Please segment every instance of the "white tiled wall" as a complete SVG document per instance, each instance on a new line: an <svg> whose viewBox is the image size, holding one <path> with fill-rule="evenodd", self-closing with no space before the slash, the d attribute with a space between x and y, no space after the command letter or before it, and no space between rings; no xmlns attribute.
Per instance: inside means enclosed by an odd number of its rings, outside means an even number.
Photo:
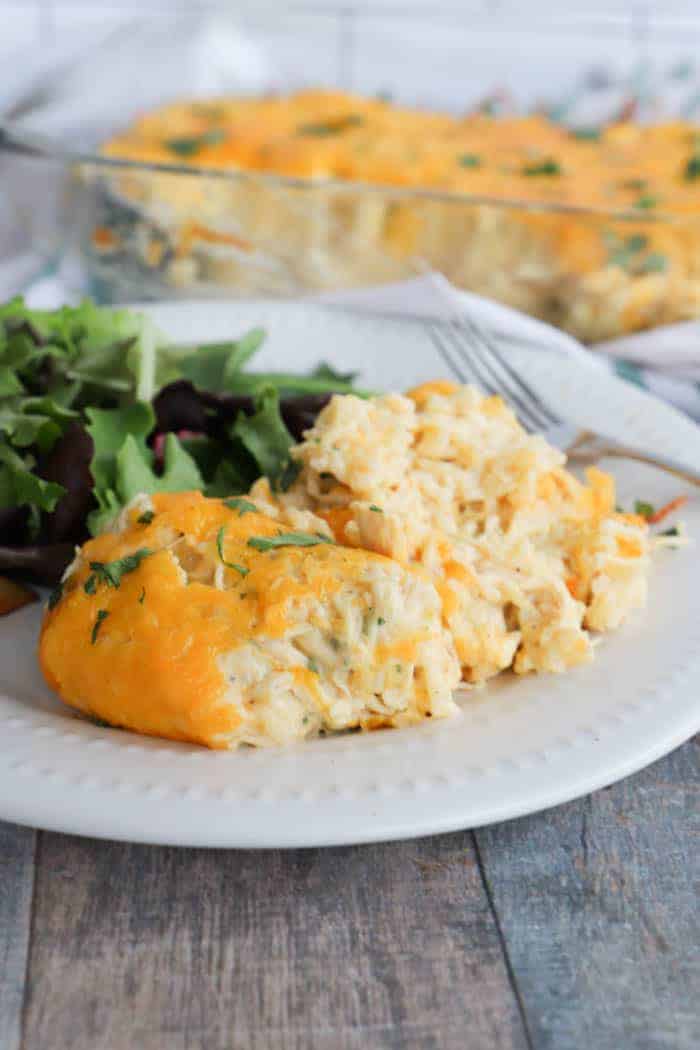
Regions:
<svg viewBox="0 0 700 1050"><path fill-rule="evenodd" d="M598 62L610 68L629 68L644 60L667 65L698 52L700 41L700 0L588 0L584 3L568 3L561 0L287 0L220 0L219 4L185 0L0 0L0 89L8 61L30 53L34 63L38 45L48 53L119 25L125 18L208 7L242 13L257 30L277 70L280 83L300 77L300 47L303 51L302 80L308 83L335 83L364 92L394 92L400 79L403 97L435 105L463 105L478 99L487 87L517 83L524 103L537 102L545 92L568 86L585 63Z"/></svg>

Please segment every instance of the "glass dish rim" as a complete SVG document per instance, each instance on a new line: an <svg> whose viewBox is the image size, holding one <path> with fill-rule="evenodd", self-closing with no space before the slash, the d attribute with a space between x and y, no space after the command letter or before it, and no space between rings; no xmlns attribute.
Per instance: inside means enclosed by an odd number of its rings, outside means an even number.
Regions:
<svg viewBox="0 0 700 1050"><path fill-rule="evenodd" d="M427 187L405 186L329 177L313 177L293 176L258 170L211 168L174 162L149 162L109 156L64 145L52 137L21 128L12 120L0 119L0 153L16 154L36 159L62 163L68 166L89 166L109 172L128 171L143 175L168 175L221 180L225 182L257 182L276 188L388 195L395 199L423 200L455 205L487 206L531 212L645 225L656 225L699 222L700 217L678 212L624 210L569 204L546 200L527 200L466 193Z"/></svg>

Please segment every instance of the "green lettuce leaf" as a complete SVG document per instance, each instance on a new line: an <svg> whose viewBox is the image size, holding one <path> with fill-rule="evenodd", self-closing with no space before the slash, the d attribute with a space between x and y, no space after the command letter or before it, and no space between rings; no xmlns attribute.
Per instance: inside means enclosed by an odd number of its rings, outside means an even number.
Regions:
<svg viewBox="0 0 700 1050"><path fill-rule="evenodd" d="M241 412L230 429L231 436L238 439L257 464L260 473L268 476L273 488L287 488L297 471L290 457L290 449L294 444L294 440L285 425L280 414L278 392L271 388L265 388L256 400L254 415L248 416Z"/></svg>
<svg viewBox="0 0 700 1050"><path fill-rule="evenodd" d="M6 445L0 445L0 505L2 509L25 505L51 513L66 490L62 486L45 480L33 473L34 461L32 457L22 457Z"/></svg>
<svg viewBox="0 0 700 1050"><path fill-rule="evenodd" d="M216 392L230 392L234 390L241 370L264 342L265 330L256 328L245 334L239 340L205 345L179 359L176 366L179 374L173 378L187 378L199 389Z"/></svg>
<svg viewBox="0 0 700 1050"><path fill-rule="evenodd" d="M137 441L129 434L116 457L117 470L116 489L122 502L127 503L140 493L173 492L186 491L204 488L204 482L195 461L183 447L176 436L171 433L166 436L164 451L164 470L160 476L155 473L150 462L152 455L145 457Z"/></svg>

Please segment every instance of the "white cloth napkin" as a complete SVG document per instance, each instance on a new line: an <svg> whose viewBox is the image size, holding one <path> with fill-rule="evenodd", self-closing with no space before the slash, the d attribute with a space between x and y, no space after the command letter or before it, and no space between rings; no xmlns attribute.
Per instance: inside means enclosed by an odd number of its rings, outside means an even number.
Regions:
<svg viewBox="0 0 700 1050"><path fill-rule="evenodd" d="M584 354L622 379L631 382L667 401L700 422L700 321L662 327L600 344L592 351L564 332L515 310L473 294L452 289L452 300L445 297L446 280L438 275L427 275L412 280L380 287L319 296L321 301L381 312L424 317L444 317L450 302L460 301L473 317L488 328L502 341L536 345L553 351Z"/></svg>

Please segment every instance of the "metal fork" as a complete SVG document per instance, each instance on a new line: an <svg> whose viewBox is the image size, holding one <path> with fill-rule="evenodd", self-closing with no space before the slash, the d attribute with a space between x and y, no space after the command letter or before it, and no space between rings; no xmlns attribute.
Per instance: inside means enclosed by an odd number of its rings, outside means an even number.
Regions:
<svg viewBox="0 0 700 1050"><path fill-rule="evenodd" d="M591 465L606 457L635 460L657 467L695 485L700 485L700 471L669 457L652 455L642 448L622 444L614 439L566 422L554 410L512 366L501 349L482 327L460 309L460 314L445 322L429 324L430 338L453 376L463 383L476 383L488 394L499 394L510 406L529 434L542 434L550 444L565 451L570 461L583 465Z"/></svg>
<svg viewBox="0 0 700 1050"><path fill-rule="evenodd" d="M511 407L526 430L531 433L542 433L548 442L566 453L569 460L582 465L591 465L606 457L624 458L646 463L700 486L700 471L669 457L649 453L642 449L622 444L610 437L565 422L542 397L514 368L491 336L462 310L460 305L459 314L444 323L430 325L430 335L433 343L453 375L462 383L475 383L487 393L501 396Z"/></svg>
<svg viewBox="0 0 700 1050"><path fill-rule="evenodd" d="M430 338L453 376L463 383L474 382L488 394L498 394L508 403L529 434L542 434L550 444L564 451L570 461L583 465L591 465L606 457L635 460L657 467L695 485L700 485L700 471L667 456L653 456L642 448L622 444L616 440L564 421L554 410L512 366L504 353L478 323L460 309L460 315L443 323L430 325Z"/></svg>

